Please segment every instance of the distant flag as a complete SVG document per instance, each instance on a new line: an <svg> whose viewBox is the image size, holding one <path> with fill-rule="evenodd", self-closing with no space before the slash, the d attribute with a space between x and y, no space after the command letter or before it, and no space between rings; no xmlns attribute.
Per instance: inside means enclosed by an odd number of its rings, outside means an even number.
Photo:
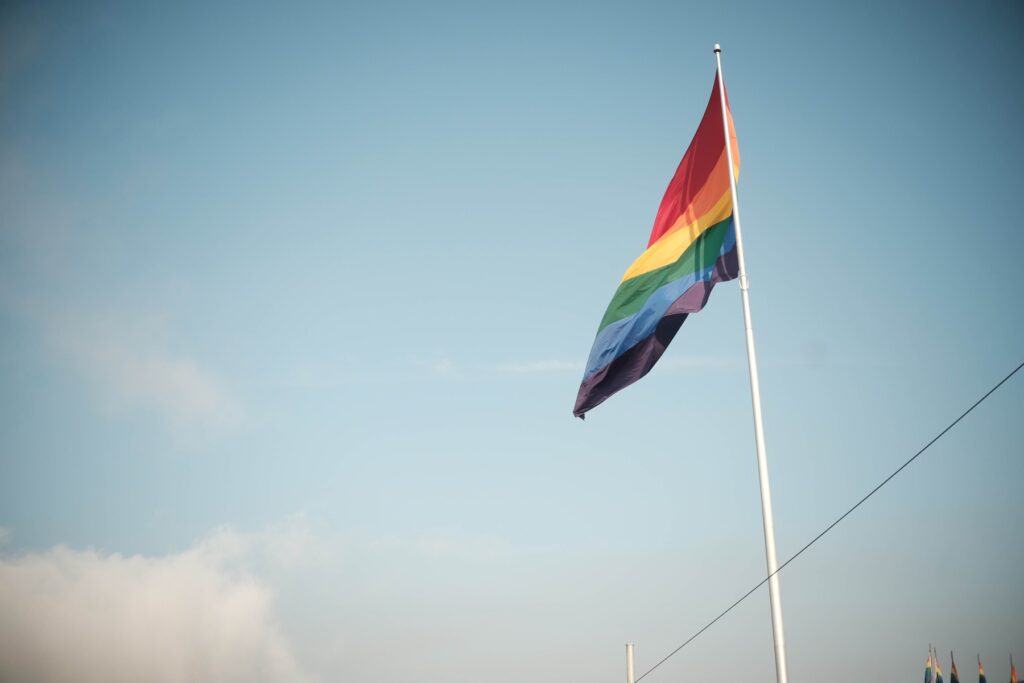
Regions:
<svg viewBox="0 0 1024 683"><path fill-rule="evenodd" d="M717 77L707 106L696 133L667 188L655 218L647 249L628 267L600 323L572 413L582 419L588 411L647 374L662 355L688 315L702 310L715 284L739 276L732 200L719 81ZM738 176L740 163L732 117L726 100L730 141L733 155L733 172Z"/></svg>
<svg viewBox="0 0 1024 683"><path fill-rule="evenodd" d="M1012 653L1010 659L1010 683L1017 683L1017 675L1015 667L1012 658Z"/></svg>
<svg viewBox="0 0 1024 683"><path fill-rule="evenodd" d="M932 683L932 657L931 646L929 646L929 650L928 657L926 663L926 667L924 679L924 683Z"/></svg>
<svg viewBox="0 0 1024 683"><path fill-rule="evenodd" d="M936 650L935 655L935 679L936 683L943 683L943 677L939 660L939 657Z"/></svg>
<svg viewBox="0 0 1024 683"><path fill-rule="evenodd" d="M985 673L980 659L980 655L978 655L978 669L979 683L987 683Z"/></svg>
<svg viewBox="0 0 1024 683"><path fill-rule="evenodd" d="M954 657L951 650L951 664L950 679L950 683L959 683L959 679Z"/></svg>

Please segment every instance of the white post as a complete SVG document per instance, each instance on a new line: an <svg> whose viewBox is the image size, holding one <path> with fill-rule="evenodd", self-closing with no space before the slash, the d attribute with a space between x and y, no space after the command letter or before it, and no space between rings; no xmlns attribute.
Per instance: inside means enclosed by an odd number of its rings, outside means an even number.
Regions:
<svg viewBox="0 0 1024 683"><path fill-rule="evenodd" d="M720 45L716 43L714 47L718 69L718 83L723 120L736 240L739 271L739 283L742 301L753 410L755 437L760 486L767 567L769 577L769 588L777 678L778 683L788 683L784 633L776 553L772 507L763 430L758 373L749 303L748 286L745 263L729 126L720 54Z"/></svg>
<svg viewBox="0 0 1024 683"><path fill-rule="evenodd" d="M626 644L626 679L627 683L634 683L634 666L633 649L634 645L631 641Z"/></svg>

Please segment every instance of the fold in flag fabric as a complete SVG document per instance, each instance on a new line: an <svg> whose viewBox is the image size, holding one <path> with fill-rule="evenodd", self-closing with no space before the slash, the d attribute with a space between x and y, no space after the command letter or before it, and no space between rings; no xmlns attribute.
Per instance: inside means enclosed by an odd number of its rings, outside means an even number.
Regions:
<svg viewBox="0 0 1024 683"><path fill-rule="evenodd" d="M717 73L711 96L698 129L669 184L656 216L647 248L626 271L599 325L573 411L575 416L583 418L588 411L647 374L656 363L688 315L702 310L715 284L736 278L738 271L731 191ZM731 112L726 101L735 177L739 172L739 154Z"/></svg>
<svg viewBox="0 0 1024 683"><path fill-rule="evenodd" d="M951 662L950 679L950 683L959 683L959 679L954 657L951 650Z"/></svg>
<svg viewBox="0 0 1024 683"><path fill-rule="evenodd" d="M980 654L978 657L978 671L979 683L987 683L985 673L980 658Z"/></svg>

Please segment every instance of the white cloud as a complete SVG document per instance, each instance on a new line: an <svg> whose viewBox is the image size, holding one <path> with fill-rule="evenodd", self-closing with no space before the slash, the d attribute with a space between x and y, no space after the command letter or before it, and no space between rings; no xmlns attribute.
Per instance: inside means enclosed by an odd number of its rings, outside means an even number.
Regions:
<svg viewBox="0 0 1024 683"><path fill-rule="evenodd" d="M288 557L297 552L286 526L266 535L240 534L224 529L180 554L152 557L78 551L60 545L47 551L0 559L0 680L63 681L147 681L172 683L179 681L307 681L273 615L271 588L234 564L254 548Z"/></svg>
<svg viewBox="0 0 1024 683"><path fill-rule="evenodd" d="M160 319L133 319L117 316L102 318L86 318L65 316L50 320L49 338L54 347L66 356L75 368L97 388L107 407L117 410L147 409L176 424L202 424L210 426L223 426L238 423L243 412L221 381L196 361L184 355L167 350L166 334Z"/></svg>

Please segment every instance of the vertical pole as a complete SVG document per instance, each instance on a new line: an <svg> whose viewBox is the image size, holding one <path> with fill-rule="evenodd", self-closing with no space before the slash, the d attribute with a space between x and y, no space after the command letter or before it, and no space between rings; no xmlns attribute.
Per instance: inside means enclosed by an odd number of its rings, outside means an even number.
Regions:
<svg viewBox="0 0 1024 683"><path fill-rule="evenodd" d="M634 664L633 649L634 645L631 641L626 644L626 683L635 683L634 674Z"/></svg>
<svg viewBox="0 0 1024 683"><path fill-rule="evenodd" d="M718 84L723 121L732 203L733 219L736 238L740 288L742 301L753 411L755 438L761 497L767 568L769 576L769 588L777 679L777 683L788 683L784 633L775 543L774 526L762 421L759 381L749 302L747 273L745 262L730 136L730 131L722 72L720 45L716 43L714 49L718 70Z"/></svg>

